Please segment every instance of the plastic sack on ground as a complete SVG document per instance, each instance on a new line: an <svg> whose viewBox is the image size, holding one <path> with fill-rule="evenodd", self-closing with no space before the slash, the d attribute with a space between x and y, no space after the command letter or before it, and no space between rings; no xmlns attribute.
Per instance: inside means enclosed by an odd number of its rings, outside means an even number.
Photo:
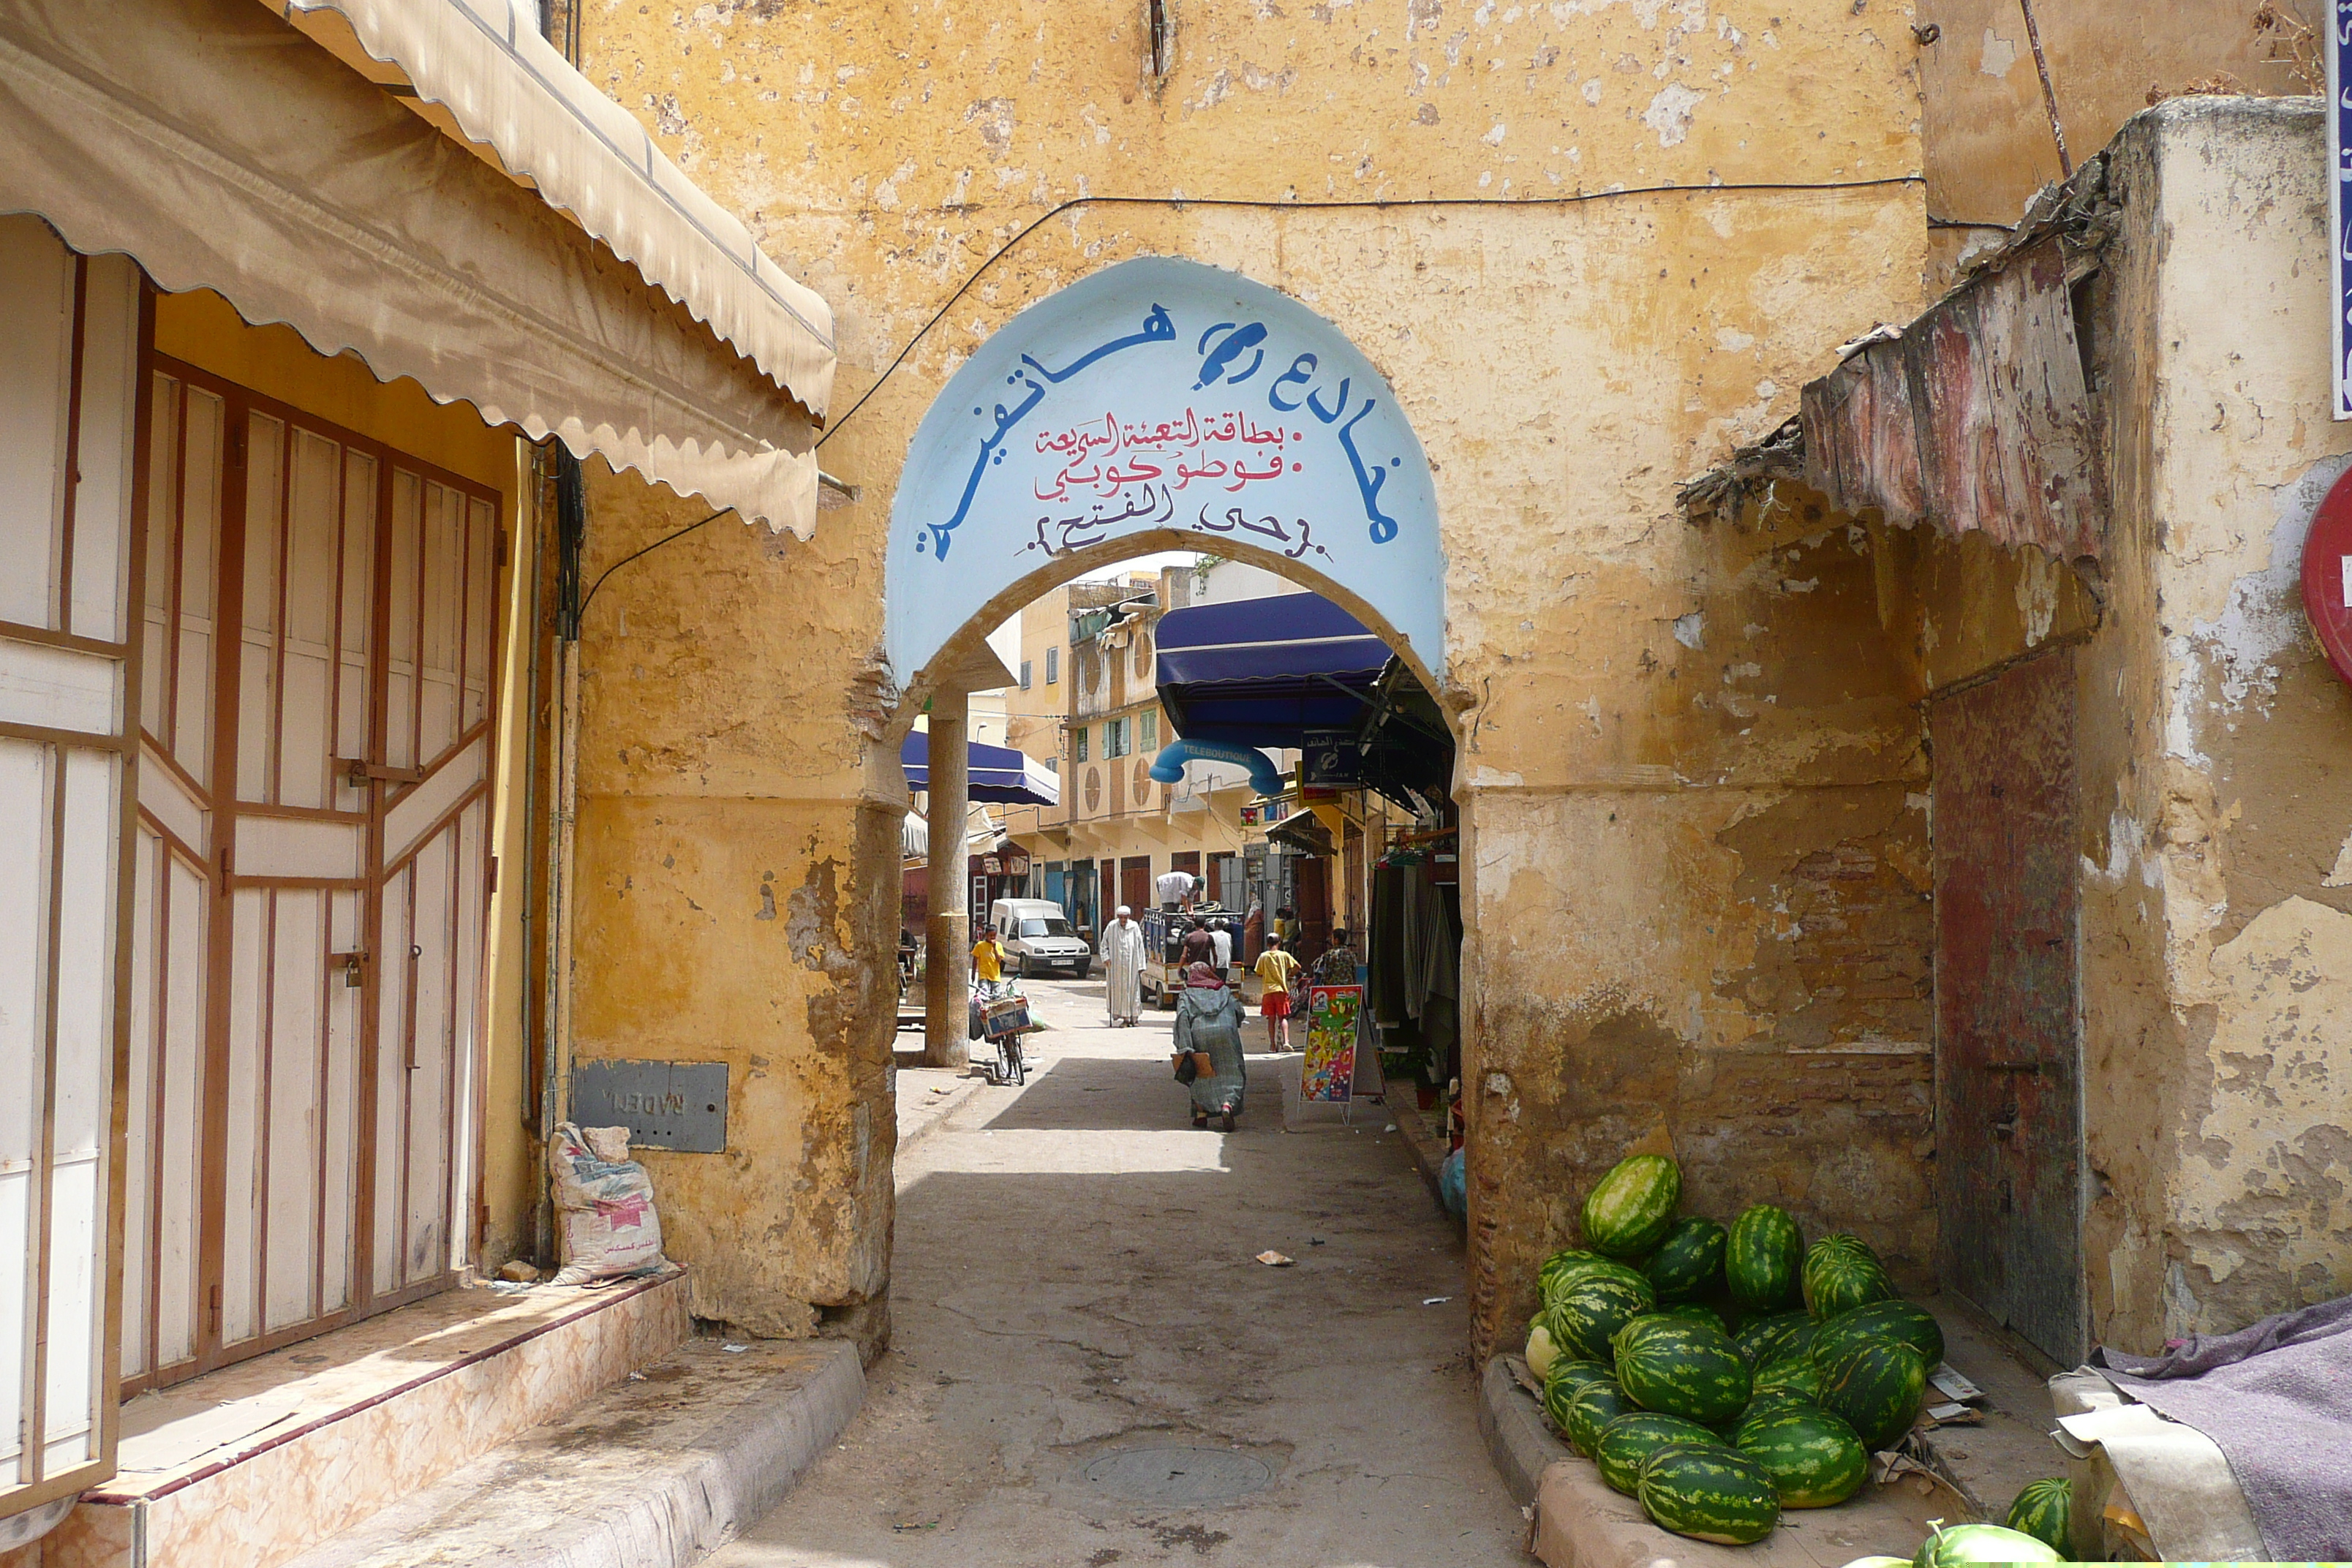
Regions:
<svg viewBox="0 0 2352 1568"><path fill-rule="evenodd" d="M548 1160L559 1224L562 1268L552 1282L561 1286L577 1286L648 1272L664 1266L659 1223L650 1177L642 1164L628 1159L628 1127L582 1128L568 1121L558 1124L549 1146Z"/></svg>
<svg viewBox="0 0 2352 1568"><path fill-rule="evenodd" d="M1466 1187L1465 1150L1454 1149L1441 1164L1439 1183L1442 1200L1447 1210L1458 1216L1466 1216Z"/></svg>

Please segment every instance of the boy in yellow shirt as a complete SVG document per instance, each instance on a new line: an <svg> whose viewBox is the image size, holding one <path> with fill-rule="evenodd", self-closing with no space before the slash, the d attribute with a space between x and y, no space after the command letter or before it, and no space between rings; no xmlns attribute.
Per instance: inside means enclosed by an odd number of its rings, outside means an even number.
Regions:
<svg viewBox="0 0 2352 1568"><path fill-rule="evenodd" d="M982 983L992 997L1002 988L1003 951L992 928L985 928L971 952L974 977Z"/></svg>
<svg viewBox="0 0 2352 1568"><path fill-rule="evenodd" d="M1282 938L1271 935L1255 970L1262 984L1261 1012L1266 1021L1272 1049L1286 1053L1289 1048L1287 1021L1290 1012L1290 985L1298 967L1297 962L1284 947Z"/></svg>

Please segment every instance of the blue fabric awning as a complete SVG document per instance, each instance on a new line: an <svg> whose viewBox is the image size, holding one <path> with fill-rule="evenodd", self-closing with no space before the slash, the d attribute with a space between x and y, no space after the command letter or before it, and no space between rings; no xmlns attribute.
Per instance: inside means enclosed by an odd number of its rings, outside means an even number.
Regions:
<svg viewBox="0 0 2352 1568"><path fill-rule="evenodd" d="M973 742L968 743L969 799L979 803L1052 805L1058 805L1058 780L1055 774L1017 750ZM901 763L910 789L928 789L928 734L923 731L910 732L901 747Z"/></svg>
<svg viewBox="0 0 2352 1568"><path fill-rule="evenodd" d="M1369 695L1391 655L1382 640L1340 606L1315 594L1297 594L1171 610L1160 618L1156 630L1159 695L1176 732L1186 738L1260 746L1304 746L1309 733L1352 730L1361 721Z"/></svg>

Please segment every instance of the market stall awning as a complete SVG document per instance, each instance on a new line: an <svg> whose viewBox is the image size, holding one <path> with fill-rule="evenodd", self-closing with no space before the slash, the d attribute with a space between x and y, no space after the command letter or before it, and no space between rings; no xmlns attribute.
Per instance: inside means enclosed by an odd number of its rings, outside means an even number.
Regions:
<svg viewBox="0 0 2352 1568"><path fill-rule="evenodd" d="M818 484L811 422L830 395L831 316L663 156L629 114L597 93L537 34L534 0L19 0L0 9L0 211L39 215L77 251L129 254L163 289L215 289L251 323L287 323L323 354L354 353L380 378L413 377L440 402L471 402L491 424L509 424L804 536L813 530Z"/></svg>
<svg viewBox="0 0 2352 1568"><path fill-rule="evenodd" d="M1339 605L1314 594L1297 594L1171 610L1155 627L1159 694L1177 734L1192 739L1259 746L1302 746L1309 733L1354 729L1364 714L1366 700L1391 656L1384 642Z"/></svg>
<svg viewBox="0 0 2352 1568"><path fill-rule="evenodd" d="M1313 856L1328 857L1334 853L1334 846L1328 830L1314 811L1310 808L1299 810L1266 829L1268 839L1303 851Z"/></svg>
<svg viewBox="0 0 2352 1568"><path fill-rule="evenodd" d="M976 803L1057 805L1059 780L1054 773L1016 749L968 742L969 799ZM915 731L908 736L901 748L902 766L910 789L928 789L929 774L928 733Z"/></svg>

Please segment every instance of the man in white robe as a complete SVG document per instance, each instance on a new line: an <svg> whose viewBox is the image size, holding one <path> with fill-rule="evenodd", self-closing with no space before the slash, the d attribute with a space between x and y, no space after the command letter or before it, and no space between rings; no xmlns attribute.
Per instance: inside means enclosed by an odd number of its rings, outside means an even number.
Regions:
<svg viewBox="0 0 2352 1568"><path fill-rule="evenodd" d="M1101 951L1106 971L1108 1020L1115 1026L1131 1026L1139 1021L1141 997L1140 976L1148 957L1143 928L1132 919L1129 907L1119 905L1113 920L1103 931Z"/></svg>

